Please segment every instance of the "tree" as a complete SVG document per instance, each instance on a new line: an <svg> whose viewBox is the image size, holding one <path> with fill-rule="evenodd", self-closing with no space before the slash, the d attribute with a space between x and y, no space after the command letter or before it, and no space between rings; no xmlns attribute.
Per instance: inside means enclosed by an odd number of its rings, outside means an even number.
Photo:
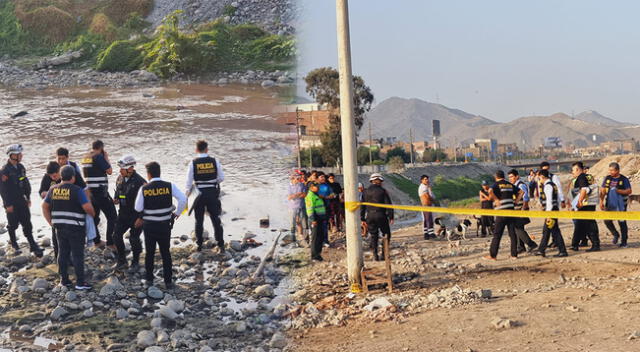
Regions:
<svg viewBox="0 0 640 352"><path fill-rule="evenodd" d="M410 161L410 155L401 147L397 147L393 149L392 149L387 152L386 157L387 162L390 162L392 158L396 157L400 157L403 161L405 163L409 163Z"/></svg>
<svg viewBox="0 0 640 352"><path fill-rule="evenodd" d="M357 157L358 165L369 165L370 163L370 157L369 152L370 148L362 146L357 149ZM372 161L380 160L379 151L380 150L375 148L371 150L371 157Z"/></svg>
<svg viewBox="0 0 640 352"><path fill-rule="evenodd" d="M400 171L404 169L405 162L402 158L401 156L394 156L389 159L389 160L387 164L391 172L392 171Z"/></svg>
<svg viewBox="0 0 640 352"><path fill-rule="evenodd" d="M447 159L447 154L441 149L432 150L434 149L427 149L429 150L425 150L422 159L425 162L430 162L441 161Z"/></svg>
<svg viewBox="0 0 640 352"><path fill-rule="evenodd" d="M306 92L320 104L327 104L330 110L335 110L339 122L339 117L338 113L340 106L339 75L338 71L330 67L322 67L309 72L305 78L306 88ZM365 112L370 111L374 96L371 90L360 76L353 76L354 96L353 94L354 104L354 117L356 126L358 130L363 126Z"/></svg>

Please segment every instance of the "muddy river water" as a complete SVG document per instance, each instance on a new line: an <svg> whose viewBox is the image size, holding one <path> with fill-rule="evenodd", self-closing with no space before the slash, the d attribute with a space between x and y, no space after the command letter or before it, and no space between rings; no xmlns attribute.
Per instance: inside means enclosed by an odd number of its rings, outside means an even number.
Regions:
<svg viewBox="0 0 640 352"><path fill-rule="evenodd" d="M218 87L205 85L176 84L153 88L129 89L92 89L82 88L36 91L0 89L0 145L3 151L8 144L19 143L25 148L23 161L32 185L32 218L35 233L40 238L50 236L49 227L42 216L37 191L47 163L54 159L55 150L62 146L71 150L71 161L79 161L95 139L103 140L115 171L108 181L112 195L118 169L115 163L123 154L133 154L138 161L137 169L145 177L144 164L150 161L160 162L162 169L162 178L175 183L184 191L188 163L193 159L196 139L206 139L209 143L210 154L219 160L225 173L225 180L222 184L223 223L225 230L225 241L241 240L246 232L255 233L257 241L265 243L251 254L259 255L268 248L276 234L272 229L288 228L286 201L287 173L291 166L291 132L277 122L272 112L277 103L276 92L259 87L239 86ZM194 218L183 216L175 224L172 236L189 235L194 227ZM259 218L270 218L270 228L259 229ZM27 115L15 118L7 117L20 111L28 111ZM211 223L205 219L205 229L212 233ZM0 241L6 243L9 235L3 234ZM3 210L0 214L0 222L6 221ZM19 229L19 242L26 242ZM103 235L105 222L103 218L101 225Z"/></svg>

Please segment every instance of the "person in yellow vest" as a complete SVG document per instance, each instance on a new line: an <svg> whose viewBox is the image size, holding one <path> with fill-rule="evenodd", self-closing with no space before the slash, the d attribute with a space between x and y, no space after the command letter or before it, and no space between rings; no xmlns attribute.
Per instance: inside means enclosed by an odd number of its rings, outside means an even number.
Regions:
<svg viewBox="0 0 640 352"><path fill-rule="evenodd" d="M321 254L323 244L323 240L327 234L327 214L324 200L319 197L318 192L319 188L317 182L311 182L309 185L309 191L305 198L305 203L308 220L311 226L311 259L317 261L323 261Z"/></svg>

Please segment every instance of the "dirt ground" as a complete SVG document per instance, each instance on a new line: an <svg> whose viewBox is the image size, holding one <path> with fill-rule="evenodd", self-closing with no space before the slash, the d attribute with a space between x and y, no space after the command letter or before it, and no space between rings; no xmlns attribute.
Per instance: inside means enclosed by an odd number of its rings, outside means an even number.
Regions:
<svg viewBox="0 0 640 352"><path fill-rule="evenodd" d="M466 289L492 289L492 298L476 304L434 309L402 315L392 321L374 322L361 319L349 320L346 325L290 331L295 351L302 352L339 351L486 351L640 351L640 332L635 339L630 336L640 329L640 232L637 223L630 222L629 248L621 249L611 243L611 237L603 224L599 223L603 251L592 253L569 251L569 258L553 258L556 249L547 250L548 258L525 254L514 260L508 259L509 236L503 237L497 262L481 260L487 254L490 238L475 238L475 228L469 239L460 243L461 254L456 256L441 256L438 261L445 260L460 267L477 269L452 272L428 270L418 278L397 284L394 292L402 291L424 293L457 285ZM393 237L394 274L405 272L401 258L410 252L435 253L446 253L450 247L446 240L422 241L419 227L415 226L394 232ZM327 261L313 266L318 275L325 275L333 270L345 270L344 248L340 244L322 254ZM515 327L497 330L491 322L498 317L515 321ZM565 242L570 242L573 226L570 221L560 221ZM535 220L527 228L539 243L542 220ZM369 295L383 298L387 292L379 289ZM335 294L344 296L348 293L346 284ZM322 286L305 288L322 292ZM370 260L365 260L365 266L373 265ZM638 210L638 204L630 210Z"/></svg>

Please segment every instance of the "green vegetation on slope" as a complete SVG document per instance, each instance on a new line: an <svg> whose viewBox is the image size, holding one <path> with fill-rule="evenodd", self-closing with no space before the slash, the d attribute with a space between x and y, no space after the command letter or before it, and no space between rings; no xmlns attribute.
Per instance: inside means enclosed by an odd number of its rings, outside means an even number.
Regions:
<svg viewBox="0 0 640 352"><path fill-rule="evenodd" d="M83 49L83 61L103 71L129 71L137 69L145 69L167 78L177 74L201 74L211 72L229 72L247 70L259 70L270 71L291 69L295 60L295 43L292 37L269 34L257 26L248 24L232 26L218 20L187 30L179 28L182 11L177 11L167 16L151 37L144 34L150 25L144 19L153 6L153 0L15 0L0 3L0 56L20 57L25 56L39 56Z"/></svg>
<svg viewBox="0 0 640 352"><path fill-rule="evenodd" d="M438 201L448 200L457 206L469 206L474 200L477 201L477 196L481 186L483 180L491 181L491 177L487 175L483 177L475 178L470 178L463 176L450 179L440 175L432 179L432 189ZM408 195L412 199L419 203L419 198L417 193L419 185L408 179L397 174L389 174L385 176L394 184L394 186Z"/></svg>

